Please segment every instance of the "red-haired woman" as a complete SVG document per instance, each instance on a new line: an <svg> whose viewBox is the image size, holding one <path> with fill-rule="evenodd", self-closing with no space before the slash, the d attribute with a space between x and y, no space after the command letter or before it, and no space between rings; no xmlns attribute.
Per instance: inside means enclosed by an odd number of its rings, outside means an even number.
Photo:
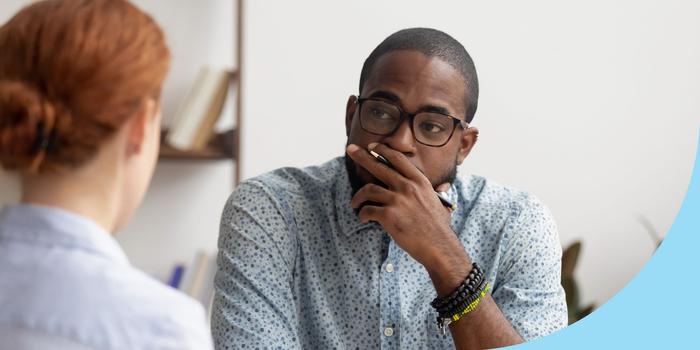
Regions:
<svg viewBox="0 0 700 350"><path fill-rule="evenodd" d="M0 163L6 169L15 171L21 176L22 190L21 203L4 207L0 213L0 349L204 349L212 347L202 307L192 300L132 267L112 235L125 225L141 201L153 173L158 151L160 124L159 92L169 67L170 56L161 30L154 20L125 0L50 0L35 3L23 9L0 28Z"/></svg>

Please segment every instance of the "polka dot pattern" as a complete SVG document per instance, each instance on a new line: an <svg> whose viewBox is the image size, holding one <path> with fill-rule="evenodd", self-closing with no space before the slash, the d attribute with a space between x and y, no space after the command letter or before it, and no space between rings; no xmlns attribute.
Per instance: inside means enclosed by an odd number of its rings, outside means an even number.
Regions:
<svg viewBox="0 0 700 350"><path fill-rule="evenodd" d="M429 304L436 294L426 270L392 241L379 224L361 224L349 204L352 193L343 159L337 158L320 166L304 168L283 168L243 182L232 195L226 205L222 216L212 324L216 349L455 349L450 333L443 335L435 325L435 313ZM456 180L447 194L460 205L452 218L452 225L473 260L483 266L493 287L492 296L508 320L525 339L540 337L566 326L567 314L564 293L559 281L561 249L555 224L549 211L534 197L526 193L501 186L477 176Z"/></svg>

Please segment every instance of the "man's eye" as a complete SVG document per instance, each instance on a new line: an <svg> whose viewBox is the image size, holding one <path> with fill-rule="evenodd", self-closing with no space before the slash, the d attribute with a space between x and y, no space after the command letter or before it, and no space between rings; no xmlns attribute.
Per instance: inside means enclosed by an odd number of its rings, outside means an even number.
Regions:
<svg viewBox="0 0 700 350"><path fill-rule="evenodd" d="M429 133L440 133L444 131L445 129L442 125L435 123L425 122L420 124L420 128L425 131Z"/></svg>
<svg viewBox="0 0 700 350"><path fill-rule="evenodd" d="M374 119L379 119L384 120L393 119L393 117L385 111L380 109L376 109L376 108L371 110L371 114Z"/></svg>

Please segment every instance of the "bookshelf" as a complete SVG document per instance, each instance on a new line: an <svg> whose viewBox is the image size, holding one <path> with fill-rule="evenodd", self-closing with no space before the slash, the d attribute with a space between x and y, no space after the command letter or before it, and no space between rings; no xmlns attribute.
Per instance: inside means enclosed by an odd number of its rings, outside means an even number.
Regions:
<svg viewBox="0 0 700 350"><path fill-rule="evenodd" d="M230 161L234 167L234 176L233 183L235 187L240 181L241 170L240 133L242 125L242 78L243 56L243 29L244 23L243 18L244 4L244 0L236 0L235 9L236 7L235 46L236 50L235 57L235 63L236 69L231 80L230 87L234 90L235 106L233 116L235 125L233 129L212 135L207 145L204 149L197 151L187 151L179 150L169 145L165 142L168 131L167 129L161 131L161 142L159 156L159 162L174 162L187 160L188 161L196 160L201 161Z"/></svg>
<svg viewBox="0 0 700 350"><path fill-rule="evenodd" d="M237 141L237 133L234 129L221 133L215 133L211 138L206 148L200 151L185 151L174 148L163 141L161 142L159 158L161 161L170 160L174 161L179 160L227 160L236 161L239 144ZM161 131L161 140L165 140L168 130Z"/></svg>

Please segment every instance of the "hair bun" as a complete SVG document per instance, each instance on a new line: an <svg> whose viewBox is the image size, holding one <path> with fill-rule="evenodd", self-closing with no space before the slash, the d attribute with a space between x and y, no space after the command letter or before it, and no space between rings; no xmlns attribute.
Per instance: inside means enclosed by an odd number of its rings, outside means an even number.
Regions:
<svg viewBox="0 0 700 350"><path fill-rule="evenodd" d="M43 128L47 123L53 125L54 121L54 109L36 88L23 82L2 80L0 84L0 164L7 169L28 170L39 151L37 144L42 136Z"/></svg>

